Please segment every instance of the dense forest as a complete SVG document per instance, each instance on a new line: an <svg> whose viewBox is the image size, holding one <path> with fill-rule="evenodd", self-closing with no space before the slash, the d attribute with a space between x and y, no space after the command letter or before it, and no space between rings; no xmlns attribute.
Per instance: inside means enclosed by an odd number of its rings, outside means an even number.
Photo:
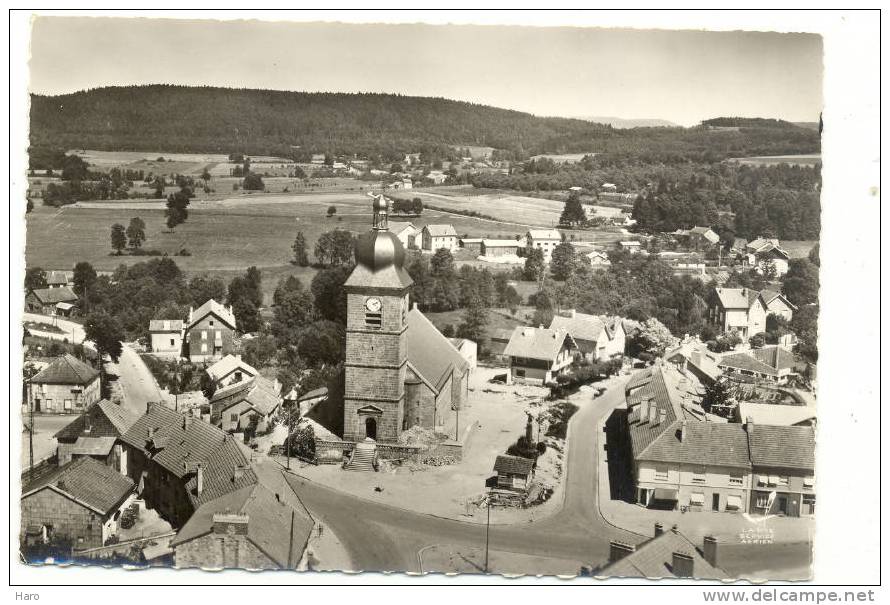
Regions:
<svg viewBox="0 0 890 605"><path fill-rule="evenodd" d="M596 152L612 156L618 161L629 156L645 162L715 161L736 156L819 152L819 134L783 121L752 121L730 131L695 128L649 128L617 129L585 120L537 117L526 113L443 99L383 94L314 93L160 85L103 88L57 96L31 96L31 146L120 150L161 150L171 152L239 152L293 157L294 153L329 153L385 160L400 159L406 151L436 153L455 145L486 145L503 151L510 157L524 158L541 153Z"/></svg>

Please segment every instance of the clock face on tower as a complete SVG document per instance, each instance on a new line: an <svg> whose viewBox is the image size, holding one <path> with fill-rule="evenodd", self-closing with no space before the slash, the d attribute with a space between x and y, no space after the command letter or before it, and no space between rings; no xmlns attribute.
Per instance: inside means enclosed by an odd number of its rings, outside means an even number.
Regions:
<svg viewBox="0 0 890 605"><path fill-rule="evenodd" d="M365 300L365 306L367 310L373 313L379 312L382 306L380 299L375 297L371 297Z"/></svg>

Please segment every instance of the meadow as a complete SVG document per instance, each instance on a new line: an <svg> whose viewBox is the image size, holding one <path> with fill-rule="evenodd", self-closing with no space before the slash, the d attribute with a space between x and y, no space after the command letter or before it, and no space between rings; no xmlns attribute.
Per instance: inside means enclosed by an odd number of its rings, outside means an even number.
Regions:
<svg viewBox="0 0 890 605"><path fill-rule="evenodd" d="M821 162L821 154L805 154L803 155L763 156L740 158L733 158L726 161L757 166L766 166L780 164L811 166Z"/></svg>

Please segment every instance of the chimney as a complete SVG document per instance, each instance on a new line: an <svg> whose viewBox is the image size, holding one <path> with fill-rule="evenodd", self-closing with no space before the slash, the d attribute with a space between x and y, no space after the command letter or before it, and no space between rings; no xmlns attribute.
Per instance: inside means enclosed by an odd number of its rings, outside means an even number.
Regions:
<svg viewBox="0 0 890 605"><path fill-rule="evenodd" d="M146 413L149 413L152 409L154 402L151 401L147 401L146 404Z"/></svg>
<svg viewBox="0 0 890 605"><path fill-rule="evenodd" d="M690 578L694 576L694 560L691 554L683 552L672 552L672 572L675 577L684 578Z"/></svg>
<svg viewBox="0 0 890 605"><path fill-rule="evenodd" d="M241 465L235 465L233 472L233 482L238 480L242 478L244 473L245 468Z"/></svg>
<svg viewBox="0 0 890 605"><path fill-rule="evenodd" d="M153 438L155 432L155 428L153 427L149 427L148 430L148 437L149 439Z"/></svg>
<svg viewBox="0 0 890 605"><path fill-rule="evenodd" d="M648 421L649 399L643 399L640 403L640 423L644 423Z"/></svg>
<svg viewBox="0 0 890 605"><path fill-rule="evenodd" d="M85 423L84 432L86 433L90 433L92 428L92 420L91 418L88 414L85 419Z"/></svg>
<svg viewBox="0 0 890 605"><path fill-rule="evenodd" d="M204 485L204 469L203 464L199 463L196 469L196 492L199 497L202 494Z"/></svg>
<svg viewBox="0 0 890 605"><path fill-rule="evenodd" d="M703 557L711 566L716 567L718 566L718 539L714 536L705 536L703 543Z"/></svg>
<svg viewBox="0 0 890 605"><path fill-rule="evenodd" d="M746 431L749 435L753 433L755 423L753 417L749 416L745 418L745 423L744 427Z"/></svg>
<svg viewBox="0 0 890 605"><path fill-rule="evenodd" d="M575 318L576 316L576 311L573 307L573 309L569 310L569 317L571 318Z"/></svg>
<svg viewBox="0 0 890 605"><path fill-rule="evenodd" d="M659 418L658 423L660 424L664 423L664 422L666 418L666 410L662 409L660 410L659 411Z"/></svg>
<svg viewBox="0 0 890 605"><path fill-rule="evenodd" d="M680 440L681 442L685 442L687 434L687 421L684 419L681 424L680 433Z"/></svg>
<svg viewBox="0 0 890 605"><path fill-rule="evenodd" d="M635 546L630 544L615 540L611 540L610 545L609 562L612 563L618 561L635 552Z"/></svg>
<svg viewBox="0 0 890 605"><path fill-rule="evenodd" d="M658 522L657 521L654 525L654 537L658 537L664 533L664 527L662 523Z"/></svg>
<svg viewBox="0 0 890 605"><path fill-rule="evenodd" d="M182 421L182 425L183 431L186 431L190 428L191 424L191 415L187 413L183 414Z"/></svg>
<svg viewBox="0 0 890 605"><path fill-rule="evenodd" d="M415 302L413 302L413 309L416 310L418 309L418 304L415 300Z"/></svg>
<svg viewBox="0 0 890 605"><path fill-rule="evenodd" d="M655 425L656 421L658 417L658 410L655 405L651 405L649 409L649 424Z"/></svg>

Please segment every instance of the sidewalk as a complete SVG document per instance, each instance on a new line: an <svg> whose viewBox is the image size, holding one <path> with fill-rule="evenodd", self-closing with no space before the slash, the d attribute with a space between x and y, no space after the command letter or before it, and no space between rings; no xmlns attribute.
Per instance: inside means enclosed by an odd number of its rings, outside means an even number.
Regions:
<svg viewBox="0 0 890 605"><path fill-rule="evenodd" d="M666 529L676 525L683 534L694 543L701 543L705 535L714 536L728 544L772 544L813 542L815 529L815 519L811 517L796 518L775 516L765 517L754 515L707 511L695 512L665 511L648 509L636 504L610 498L610 491L608 467L604 448L598 444L599 484L597 504L603 517L610 525L648 537L652 537L655 523L662 523ZM602 440L604 425L609 416L604 416L597 425L597 438Z"/></svg>

